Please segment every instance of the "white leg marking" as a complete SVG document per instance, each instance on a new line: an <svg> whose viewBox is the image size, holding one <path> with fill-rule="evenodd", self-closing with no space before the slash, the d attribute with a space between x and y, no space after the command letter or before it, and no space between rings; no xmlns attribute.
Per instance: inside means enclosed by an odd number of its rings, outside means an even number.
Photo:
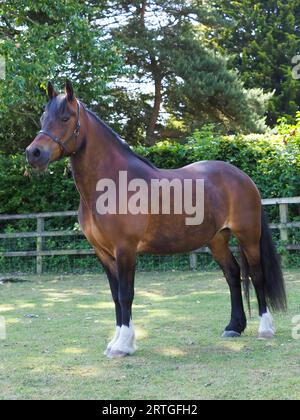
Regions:
<svg viewBox="0 0 300 420"><path fill-rule="evenodd" d="M259 338L265 338L265 339L274 337L276 332L273 321L273 318L268 309L267 312L260 317L261 321L260 320L259 333Z"/></svg>
<svg viewBox="0 0 300 420"><path fill-rule="evenodd" d="M109 355L110 351L113 346L117 341L120 335L121 327L117 326L116 329L115 334L112 340L111 340L107 346L107 348L104 353L105 355Z"/></svg>
<svg viewBox="0 0 300 420"><path fill-rule="evenodd" d="M113 345L110 352L112 356L119 353L126 354L132 354L136 351L135 338L135 333L134 329L133 324L131 321L129 327L122 325L119 336L117 340Z"/></svg>

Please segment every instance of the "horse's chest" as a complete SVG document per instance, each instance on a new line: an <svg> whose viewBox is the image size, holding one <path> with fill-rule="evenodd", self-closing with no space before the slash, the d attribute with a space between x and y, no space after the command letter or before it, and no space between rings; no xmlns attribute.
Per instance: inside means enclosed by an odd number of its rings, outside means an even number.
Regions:
<svg viewBox="0 0 300 420"><path fill-rule="evenodd" d="M96 248L98 247L105 248L109 248L109 241L107 237L107 233L102 229L101 224L97 218L97 220L93 217L92 213L86 211L79 215L79 222L82 230L86 238L91 245Z"/></svg>

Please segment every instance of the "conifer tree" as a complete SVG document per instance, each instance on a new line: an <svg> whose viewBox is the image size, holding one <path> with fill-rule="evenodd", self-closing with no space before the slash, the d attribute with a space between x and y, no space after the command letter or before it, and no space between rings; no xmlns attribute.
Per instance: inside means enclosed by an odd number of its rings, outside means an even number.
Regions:
<svg viewBox="0 0 300 420"><path fill-rule="evenodd" d="M219 0L216 7L229 24L213 34L214 43L216 34L219 33L219 43L223 52L233 56L233 65L238 69L247 89L259 86L266 91L275 91L273 98L269 101L267 122L273 126L279 117L285 115L294 116L300 105L300 95L299 80L295 80L292 75L293 65L292 61L293 57L300 54L300 0Z"/></svg>
<svg viewBox="0 0 300 420"><path fill-rule="evenodd" d="M136 109L131 113L130 94L123 89L115 91L125 114L129 111L128 120L131 127L135 125L146 132L146 142L151 145L156 141L159 129L163 132L166 124L162 117L162 110L170 116L169 120L176 120L187 132L207 121L216 121L221 122L231 129L240 129L256 131L263 129L265 105L269 97L260 90L247 91L240 80L236 71L229 71L226 58L216 52L206 39L207 29L224 24L220 16L213 7L213 3L199 0L144 0L140 1L118 0L108 0L104 9L105 24L112 37L125 45L126 62L134 76L131 80L137 83L144 100L140 100L139 94L135 92L135 101L146 105L140 109L144 118L131 118ZM143 91L143 87L148 84L154 87L153 93ZM103 20L103 11L99 11L99 18Z"/></svg>

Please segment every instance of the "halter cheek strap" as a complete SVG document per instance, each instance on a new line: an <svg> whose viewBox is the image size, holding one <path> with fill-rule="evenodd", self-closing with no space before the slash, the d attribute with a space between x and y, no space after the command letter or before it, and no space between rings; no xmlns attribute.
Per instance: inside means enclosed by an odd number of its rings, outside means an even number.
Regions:
<svg viewBox="0 0 300 420"><path fill-rule="evenodd" d="M69 156L76 153L76 151L74 152L69 152L67 148L67 145L74 136L76 140L77 139L80 133L81 124L80 123L80 103L77 99L77 120L75 129L71 135L68 139L64 141L60 138L55 136L51 133L44 130L40 130L38 134L44 134L57 144L58 144L64 156Z"/></svg>

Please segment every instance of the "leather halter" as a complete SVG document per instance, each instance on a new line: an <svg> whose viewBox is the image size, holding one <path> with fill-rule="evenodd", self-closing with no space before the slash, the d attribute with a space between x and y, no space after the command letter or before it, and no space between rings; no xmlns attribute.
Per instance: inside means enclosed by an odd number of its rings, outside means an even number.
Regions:
<svg viewBox="0 0 300 420"><path fill-rule="evenodd" d="M80 133L80 126L81 128L80 119L80 103L77 99L77 120L75 129L68 139L64 141L63 142L61 138L55 136L51 133L43 130L40 130L38 134L43 134L47 136L53 141L57 144L58 144L61 149L63 155L68 156L77 152L71 152L73 153L68 152L67 147L66 147L69 142L73 137L74 136L76 140Z"/></svg>

